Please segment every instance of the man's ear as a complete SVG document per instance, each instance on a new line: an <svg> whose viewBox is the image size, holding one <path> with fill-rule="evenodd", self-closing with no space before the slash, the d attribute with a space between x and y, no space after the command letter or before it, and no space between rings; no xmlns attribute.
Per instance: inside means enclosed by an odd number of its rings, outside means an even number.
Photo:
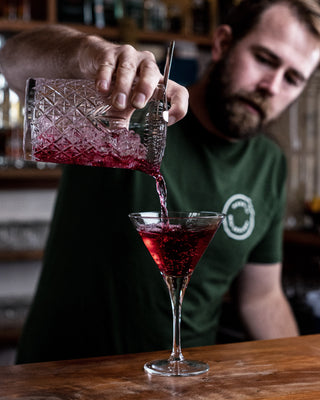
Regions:
<svg viewBox="0 0 320 400"><path fill-rule="evenodd" d="M212 60L214 62L218 61L224 56L226 52L229 48L232 41L232 30L230 26L228 25L221 25L219 26L218 26L213 35L212 46L211 52Z"/></svg>

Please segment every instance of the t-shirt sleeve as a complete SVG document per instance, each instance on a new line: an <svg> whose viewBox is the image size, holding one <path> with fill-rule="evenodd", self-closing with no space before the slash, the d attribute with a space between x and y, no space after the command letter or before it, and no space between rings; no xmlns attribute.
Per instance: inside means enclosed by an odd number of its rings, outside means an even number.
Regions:
<svg viewBox="0 0 320 400"><path fill-rule="evenodd" d="M265 234L261 240L251 252L249 257L248 262L261 263L274 263L282 261L284 220L286 207L286 180L287 170L285 158L282 157L277 174L277 178L275 186L275 199L278 199L274 203L275 207Z"/></svg>

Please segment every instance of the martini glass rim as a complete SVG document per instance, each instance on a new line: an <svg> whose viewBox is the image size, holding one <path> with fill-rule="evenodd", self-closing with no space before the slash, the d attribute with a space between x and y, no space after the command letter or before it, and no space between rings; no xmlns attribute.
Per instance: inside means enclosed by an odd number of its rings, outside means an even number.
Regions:
<svg viewBox="0 0 320 400"><path fill-rule="evenodd" d="M179 220L179 219L183 220L198 219L222 218L224 218L225 214L220 212L206 211L168 211L168 216L162 215L160 211L147 211L143 212L133 212L129 214L129 218L137 218L141 217L151 219L157 219L161 218L161 220L172 219Z"/></svg>

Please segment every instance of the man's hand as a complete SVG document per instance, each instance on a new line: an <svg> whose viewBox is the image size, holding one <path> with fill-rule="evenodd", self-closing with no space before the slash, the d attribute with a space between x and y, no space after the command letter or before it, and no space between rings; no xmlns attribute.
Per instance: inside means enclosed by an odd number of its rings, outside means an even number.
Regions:
<svg viewBox="0 0 320 400"><path fill-rule="evenodd" d="M79 67L82 75L88 77L95 78L97 89L103 92L109 92L112 83L112 105L120 110L125 108L129 102L134 108L142 108L151 97L157 85L163 78L159 70L154 56L151 52L145 51L138 51L133 47L129 45L116 45L95 36L87 36L79 49L78 55L79 59ZM169 114L169 125L179 120L186 114L188 106L188 91L183 87L174 82L169 80L167 90L167 96L171 106ZM132 90L133 83L135 84Z"/></svg>

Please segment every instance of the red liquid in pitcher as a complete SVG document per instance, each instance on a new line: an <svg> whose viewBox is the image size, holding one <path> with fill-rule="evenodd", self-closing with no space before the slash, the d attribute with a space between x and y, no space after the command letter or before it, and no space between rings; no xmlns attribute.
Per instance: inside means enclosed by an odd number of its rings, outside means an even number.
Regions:
<svg viewBox="0 0 320 400"><path fill-rule="evenodd" d="M49 162L61 164L71 164L113 168L122 168L134 170L139 170L153 176L158 175L160 167L147 161L147 149L140 141L140 136L131 131L123 128L115 131L103 132L98 132L94 130L79 134L74 130L67 134L61 134L55 127L50 127L49 129L39 134L37 138L33 142L33 157L35 161Z"/></svg>
<svg viewBox="0 0 320 400"><path fill-rule="evenodd" d="M36 161L49 162L61 164L69 164L113 168L122 168L141 171L155 178L157 190L159 196L162 215L167 216L166 200L167 196L166 185L162 175L159 173L160 165L148 162L147 157L147 149L141 142L140 136L134 132L123 128L107 132L102 132L95 130L86 130L79 134L76 130L71 130L63 134L53 126L38 134L32 144L33 152L33 159Z"/></svg>

